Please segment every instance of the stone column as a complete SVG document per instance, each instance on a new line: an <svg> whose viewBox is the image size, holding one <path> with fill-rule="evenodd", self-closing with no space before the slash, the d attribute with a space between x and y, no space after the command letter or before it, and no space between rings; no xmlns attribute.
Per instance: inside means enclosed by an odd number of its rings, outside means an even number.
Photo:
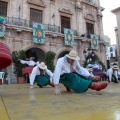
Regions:
<svg viewBox="0 0 120 120"><path fill-rule="evenodd" d="M81 26L82 28L82 16L81 12L82 10L81 3L77 1L75 6L76 12L76 29L78 33L78 35L79 35L83 34L81 33L82 29Z"/></svg>
<svg viewBox="0 0 120 120"><path fill-rule="evenodd" d="M98 34L101 36L99 37L103 39L104 38L103 31L103 27L102 18L103 16L100 9L99 7L97 15L98 27Z"/></svg>
<svg viewBox="0 0 120 120"><path fill-rule="evenodd" d="M55 25L56 23L55 24L56 13L54 12L56 12L55 8L56 10L55 3L56 0L50 0L50 21L51 25Z"/></svg>

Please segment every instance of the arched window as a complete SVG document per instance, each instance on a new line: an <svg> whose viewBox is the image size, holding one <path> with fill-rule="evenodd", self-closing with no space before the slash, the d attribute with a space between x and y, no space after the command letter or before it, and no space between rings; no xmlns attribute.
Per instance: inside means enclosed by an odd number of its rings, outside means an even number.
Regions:
<svg viewBox="0 0 120 120"><path fill-rule="evenodd" d="M85 16L86 22L86 30L88 37L89 38L90 38L90 34L94 34L94 28L95 20L93 16L94 15L88 14Z"/></svg>

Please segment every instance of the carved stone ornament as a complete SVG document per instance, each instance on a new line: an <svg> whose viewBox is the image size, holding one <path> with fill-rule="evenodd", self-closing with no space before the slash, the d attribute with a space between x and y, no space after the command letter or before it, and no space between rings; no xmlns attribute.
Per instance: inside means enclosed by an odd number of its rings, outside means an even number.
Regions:
<svg viewBox="0 0 120 120"><path fill-rule="evenodd" d="M92 17L94 16L90 14L86 14L85 17L85 19L92 20L90 21L95 21L94 17Z"/></svg>
<svg viewBox="0 0 120 120"><path fill-rule="evenodd" d="M56 4L55 3L56 0L50 0L51 5L52 4Z"/></svg>
<svg viewBox="0 0 120 120"><path fill-rule="evenodd" d="M45 4L43 0L27 0L28 2L28 3L39 6L44 7L45 7Z"/></svg>
<svg viewBox="0 0 120 120"><path fill-rule="evenodd" d="M75 8L78 9L82 10L81 3L80 2L76 2Z"/></svg>
<svg viewBox="0 0 120 120"><path fill-rule="evenodd" d="M100 9L98 9L98 13L97 16L99 17L103 17L102 13Z"/></svg>
<svg viewBox="0 0 120 120"><path fill-rule="evenodd" d="M66 6L64 6L64 7L59 9L59 11L65 13L69 14L73 14L70 9Z"/></svg>

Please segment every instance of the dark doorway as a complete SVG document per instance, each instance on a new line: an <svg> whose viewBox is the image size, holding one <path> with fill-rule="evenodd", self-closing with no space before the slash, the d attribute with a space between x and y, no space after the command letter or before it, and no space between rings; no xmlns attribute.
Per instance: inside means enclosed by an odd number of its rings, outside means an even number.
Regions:
<svg viewBox="0 0 120 120"><path fill-rule="evenodd" d="M36 48L31 48L26 51L26 56L27 58L34 57L35 58L34 61L36 62L40 61L38 62L45 62L45 53L42 49ZM29 83L29 75L25 74L27 75L24 76L25 78L26 83Z"/></svg>
<svg viewBox="0 0 120 120"><path fill-rule="evenodd" d="M27 58L34 57L35 58L35 62L39 61L40 62L44 62L45 60L45 53L42 49L36 48L31 48L26 51L26 56Z"/></svg>

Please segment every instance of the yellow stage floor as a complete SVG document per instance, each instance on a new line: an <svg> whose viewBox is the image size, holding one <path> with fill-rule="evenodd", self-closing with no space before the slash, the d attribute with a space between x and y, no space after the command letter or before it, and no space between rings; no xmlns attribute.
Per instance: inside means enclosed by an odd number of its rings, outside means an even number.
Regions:
<svg viewBox="0 0 120 120"><path fill-rule="evenodd" d="M4 85L0 85L0 120L120 120L120 83L118 84L114 83L110 83L108 87L105 90L101 91L101 95L98 95L96 91L90 90L84 93L78 94L79 93L70 92L66 92L66 91L63 85L60 85L61 91L62 89L62 93L59 97L53 94L54 89L52 87L48 86L44 88L40 88L37 86L35 84L33 89L29 89L29 84L16 84Z"/></svg>

